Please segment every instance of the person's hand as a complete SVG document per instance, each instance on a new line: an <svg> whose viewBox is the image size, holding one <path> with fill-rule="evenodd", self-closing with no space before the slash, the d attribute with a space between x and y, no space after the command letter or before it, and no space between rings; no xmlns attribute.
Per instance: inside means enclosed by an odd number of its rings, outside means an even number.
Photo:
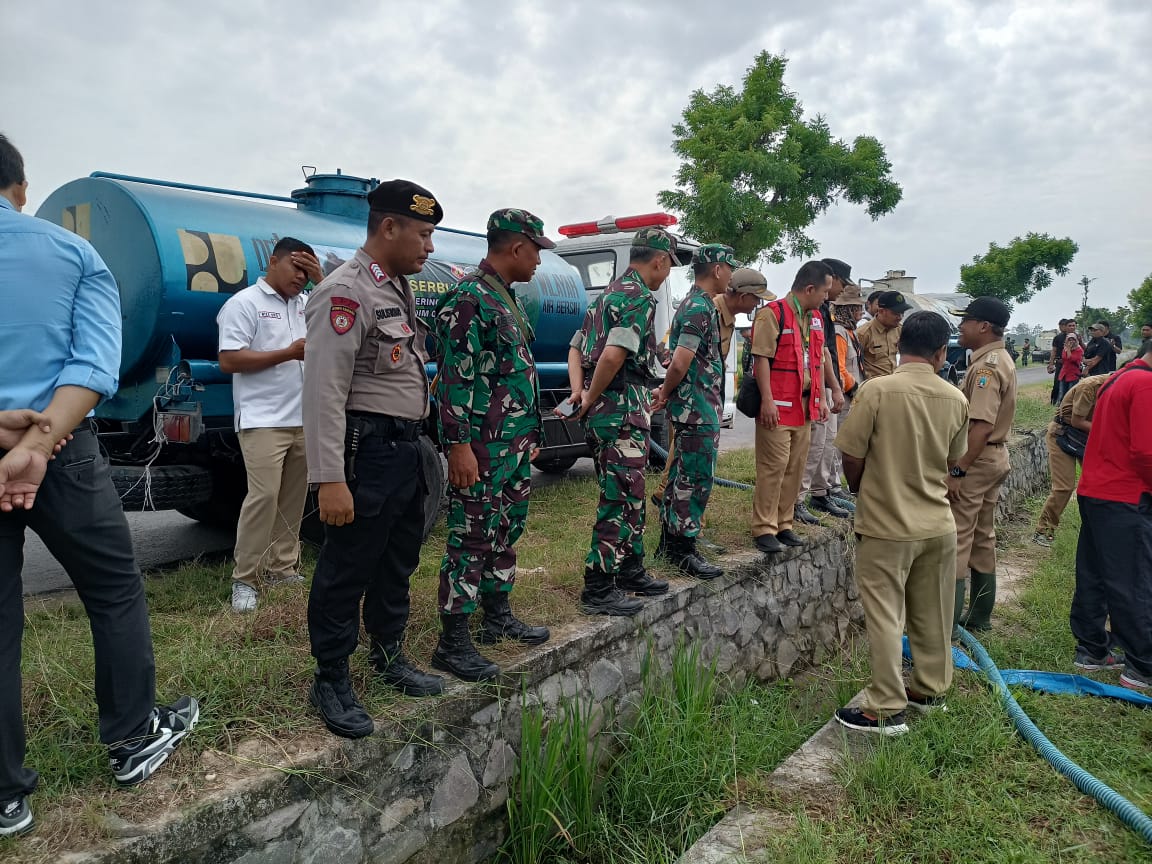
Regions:
<svg viewBox="0 0 1152 864"><path fill-rule="evenodd" d="M587 415L593 404L593 401L590 397L589 391L583 390L580 396L580 402L577 411L572 415L571 419L582 419Z"/></svg>
<svg viewBox="0 0 1152 864"><path fill-rule="evenodd" d="M959 501L961 487L963 478L949 475L947 478L947 499L951 502Z"/></svg>
<svg viewBox="0 0 1152 864"><path fill-rule="evenodd" d="M48 457L38 450L28 447L18 447L11 450L0 459L0 512L11 512L18 509L30 510L33 506L36 495L46 473Z"/></svg>
<svg viewBox="0 0 1152 864"><path fill-rule="evenodd" d="M1047 372L1050 374L1054 373L1055 369L1055 367L1053 363L1049 363L1047 367Z"/></svg>
<svg viewBox="0 0 1152 864"><path fill-rule="evenodd" d="M290 360L303 361L305 358L305 344L306 340L303 337L292 342L288 349Z"/></svg>
<svg viewBox="0 0 1152 864"><path fill-rule="evenodd" d="M315 285L319 285L324 277L323 271L319 261L315 256L307 252L299 251L291 253L291 257L292 263L305 272L311 282Z"/></svg>
<svg viewBox="0 0 1152 864"><path fill-rule="evenodd" d="M569 397L564 400L553 410L553 414L564 419L575 419L579 416L577 410L574 410L572 414L565 414L560 410L560 406L566 404L572 405L574 409L578 409L581 404L583 390L579 391L574 391Z"/></svg>
<svg viewBox="0 0 1152 864"><path fill-rule="evenodd" d="M775 429L779 424L779 413L774 401L770 400L763 400L757 421L760 425L770 430Z"/></svg>
<svg viewBox="0 0 1152 864"><path fill-rule="evenodd" d="M28 409L0 410L0 450L10 450L17 446L29 427L36 425L45 433L51 432L51 425L48 417L42 413Z"/></svg>
<svg viewBox="0 0 1152 864"><path fill-rule="evenodd" d="M842 412L845 400L843 390L835 390L832 394L832 400L831 413L838 414Z"/></svg>
<svg viewBox="0 0 1152 864"><path fill-rule="evenodd" d="M819 422L826 423L830 417L830 413L828 405L822 401L819 408Z"/></svg>
<svg viewBox="0 0 1152 864"><path fill-rule="evenodd" d="M352 494L346 482L329 482L319 484L318 499L320 520L325 524L338 527L354 522L354 502Z"/></svg>
<svg viewBox="0 0 1152 864"><path fill-rule="evenodd" d="M451 444L447 458L449 483L453 486L460 489L467 489L479 482L479 471L477 459L469 442Z"/></svg>
<svg viewBox="0 0 1152 864"><path fill-rule="evenodd" d="M665 408L668 401L668 394L666 394L663 387L661 387L654 391L653 400L651 404L651 412L655 413Z"/></svg>

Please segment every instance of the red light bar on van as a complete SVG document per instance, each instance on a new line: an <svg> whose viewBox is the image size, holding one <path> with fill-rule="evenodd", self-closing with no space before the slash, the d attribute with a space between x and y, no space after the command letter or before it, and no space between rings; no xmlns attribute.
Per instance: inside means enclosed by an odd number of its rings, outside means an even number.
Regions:
<svg viewBox="0 0 1152 864"><path fill-rule="evenodd" d="M677 218L670 214L659 212L619 218L607 217L597 222L574 223L562 226L557 229L560 234L566 237L575 237L614 233L637 230L646 227L667 227L677 223Z"/></svg>

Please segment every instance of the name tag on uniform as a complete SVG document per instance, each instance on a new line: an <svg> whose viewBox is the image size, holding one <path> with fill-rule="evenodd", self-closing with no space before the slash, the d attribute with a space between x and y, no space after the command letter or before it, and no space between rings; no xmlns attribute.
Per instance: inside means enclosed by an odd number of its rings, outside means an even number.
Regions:
<svg viewBox="0 0 1152 864"><path fill-rule="evenodd" d="M793 402L791 401L773 400L774 404L781 407L793 407Z"/></svg>
<svg viewBox="0 0 1152 864"><path fill-rule="evenodd" d="M262 310L258 313L260 318L271 319L281 319L281 315L279 312Z"/></svg>
<svg viewBox="0 0 1152 864"><path fill-rule="evenodd" d="M782 335L786 335L795 333L794 329L790 328L784 328L782 331Z"/></svg>
<svg viewBox="0 0 1152 864"><path fill-rule="evenodd" d="M375 316L377 321L382 321L401 317L402 311L399 306L391 306L387 307L375 308Z"/></svg>

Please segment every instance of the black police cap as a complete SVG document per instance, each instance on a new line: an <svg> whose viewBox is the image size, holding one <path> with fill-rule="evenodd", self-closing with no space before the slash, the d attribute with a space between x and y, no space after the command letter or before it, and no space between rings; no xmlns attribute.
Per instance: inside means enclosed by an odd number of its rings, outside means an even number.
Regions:
<svg viewBox="0 0 1152 864"><path fill-rule="evenodd" d="M443 209L429 190L411 181L396 179L380 183L367 197L371 210L386 213L401 215L435 225L443 219Z"/></svg>

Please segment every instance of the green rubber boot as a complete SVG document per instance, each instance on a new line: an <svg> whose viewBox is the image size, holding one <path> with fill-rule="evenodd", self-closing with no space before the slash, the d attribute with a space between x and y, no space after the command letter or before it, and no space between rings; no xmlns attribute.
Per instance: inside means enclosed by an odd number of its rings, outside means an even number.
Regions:
<svg viewBox="0 0 1152 864"><path fill-rule="evenodd" d="M958 642L960 638L959 629L963 615L966 593L966 580L957 580L955 583L955 596L953 626L951 636L952 642Z"/></svg>
<svg viewBox="0 0 1152 864"><path fill-rule="evenodd" d="M987 574L971 571L972 591L968 612L963 621L963 626L970 631L978 632L990 630L991 625L991 615L995 604L996 592L996 573Z"/></svg>

